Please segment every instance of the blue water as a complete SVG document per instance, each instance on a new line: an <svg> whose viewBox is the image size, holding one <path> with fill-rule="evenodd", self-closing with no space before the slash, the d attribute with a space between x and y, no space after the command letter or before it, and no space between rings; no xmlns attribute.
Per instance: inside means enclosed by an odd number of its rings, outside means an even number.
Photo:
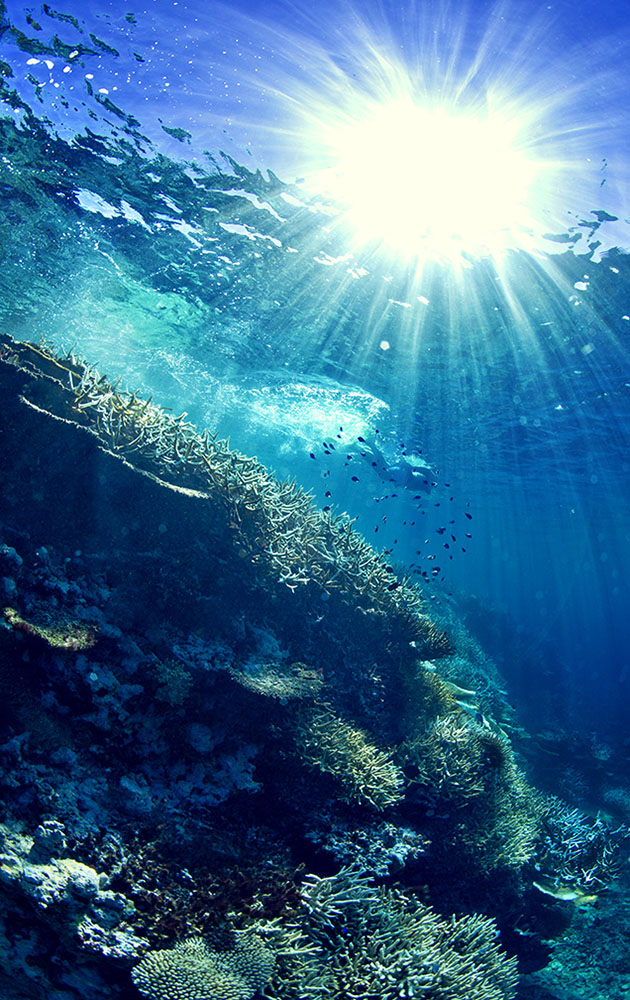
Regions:
<svg viewBox="0 0 630 1000"><path fill-rule="evenodd" d="M573 4L498 12L493 7L374 5L355 10L333 2L313 13L287 4L67 3L57 9L7 3L2 24L3 102L0 112L3 254L0 288L1 328L15 337L61 345L231 440L231 444L312 490L320 505L334 504L358 517L357 528L419 579L439 584L435 600L468 606L469 624L491 648L526 713L542 728L551 721L539 706L543 688L560 724L622 740L630 691L630 450L630 296L627 69L630 17L621 3L583 3L577 24ZM461 267L430 259L423 267L387 248L357 247L347 226L331 224L329 205L301 182L315 155L297 123L311 93L344 103L343 84L375 89L368 75L378 60L366 37L380 39L410 72L423 72L424 88L439 87L447 52L450 84L468 74L467 91L478 97L491 80L539 102L541 123L533 143L569 164L541 210L549 238L534 251L514 246L500 258L468 256ZM431 494L400 487L372 458L383 456L390 470L414 450L433 471ZM397 183L394 160L382 187Z"/></svg>

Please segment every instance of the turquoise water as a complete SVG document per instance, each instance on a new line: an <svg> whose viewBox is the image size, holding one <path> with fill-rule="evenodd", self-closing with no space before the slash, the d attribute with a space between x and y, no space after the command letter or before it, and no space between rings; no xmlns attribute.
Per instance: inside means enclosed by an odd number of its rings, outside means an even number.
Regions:
<svg viewBox="0 0 630 1000"><path fill-rule="evenodd" d="M470 258L462 270L431 260L421 269L386 249L356 248L346 226L331 225L330 205L295 181L291 157L282 157L284 113L273 88L285 88L295 42L278 47L283 27L270 13L268 38L249 27L244 13L217 7L209 22L191 5L133 12L116 6L27 12L9 3L3 36L1 321L4 332L63 346L199 424L216 429L241 451L256 455L282 477L293 476L324 505L336 505L357 517L361 532L419 578L441 583L440 601L458 593L482 602L479 627L492 635L524 699L540 683L569 687L572 717L597 730L625 721L618 709L628 695L628 510L630 399L627 345L630 328L630 269L623 212L614 216L613 142L602 147L586 201L536 254L514 247L500 261ZM430 494L407 489L371 463L376 445L389 468L398 469L402 452L420 454L434 476ZM304 13L283 26L311 33L295 83L302 94L318 31ZM272 85L257 88L251 61L266 59ZM601 114L601 92L594 87L592 108Z"/></svg>

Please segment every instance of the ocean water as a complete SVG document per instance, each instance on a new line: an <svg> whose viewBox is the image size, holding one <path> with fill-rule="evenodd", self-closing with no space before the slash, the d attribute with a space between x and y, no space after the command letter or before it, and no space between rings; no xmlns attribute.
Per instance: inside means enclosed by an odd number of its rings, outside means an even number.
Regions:
<svg viewBox="0 0 630 1000"><path fill-rule="evenodd" d="M315 10L282 3L95 3L25 6L10 1L0 5L0 331L20 341L43 341L56 351L69 351L126 386L230 441L231 446L312 492L317 506L348 512L362 536L421 587L440 614L456 611L497 664L519 717L534 735L556 730L579 735L580 747L615 756L617 781L628 767L630 683L630 222L629 113L625 100L630 17L622 4L584 4L579 25L570 4L511 11L484 4L471 11L453 4L348 6L330 2ZM373 231L361 241L335 197L316 184L319 149L309 127L351 104L344 87L373 99L403 66L428 94L437 87L474 106L515 89L506 106L512 115L521 101L533 135L529 146L556 167L551 180L539 185L535 225L517 225L497 254L453 237L455 257L432 246L432 232L422 235L419 253L403 252ZM368 203L377 216L382 198L411 180L394 147L380 175L371 177Z"/></svg>

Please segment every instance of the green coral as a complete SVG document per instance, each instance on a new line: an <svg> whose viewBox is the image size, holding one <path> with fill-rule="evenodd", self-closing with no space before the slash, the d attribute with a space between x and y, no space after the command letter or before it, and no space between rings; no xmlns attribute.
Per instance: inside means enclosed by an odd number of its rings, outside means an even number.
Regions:
<svg viewBox="0 0 630 1000"><path fill-rule="evenodd" d="M367 876L356 868L347 868L331 878L309 877L302 886L302 910L297 920L286 926L277 921L258 926L276 952L276 969L264 995L271 1000L337 1000L348 997L358 1000L398 1000L402 997L429 997L433 1000L508 1000L514 996L517 980L516 961L505 956L498 945L496 925L490 919L476 915L443 919L428 907L397 890L374 887Z"/></svg>
<svg viewBox="0 0 630 1000"><path fill-rule="evenodd" d="M297 712L294 733L298 753L302 761L312 768L332 776L339 784L342 790L342 799L368 805L380 810L395 804L403 798L404 776L392 759L389 753L374 746L363 732L337 716L328 708L310 706Z"/></svg>
<svg viewBox="0 0 630 1000"><path fill-rule="evenodd" d="M156 691L156 698L174 708L180 707L187 701L190 696L193 684L193 676L178 660L170 659L163 661L159 661L156 666L156 676L159 682L159 686Z"/></svg>
<svg viewBox="0 0 630 1000"><path fill-rule="evenodd" d="M132 971L132 978L141 993L153 1000L247 1000L266 985L274 969L274 955L254 932L249 931L239 934L233 947L228 950L215 950L201 937L192 937L177 943L173 948L148 953Z"/></svg>

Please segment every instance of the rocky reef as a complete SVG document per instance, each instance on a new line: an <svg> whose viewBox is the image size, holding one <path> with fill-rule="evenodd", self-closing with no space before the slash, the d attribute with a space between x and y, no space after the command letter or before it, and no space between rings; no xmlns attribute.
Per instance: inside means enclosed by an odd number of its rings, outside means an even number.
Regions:
<svg viewBox="0 0 630 1000"><path fill-rule="evenodd" d="M319 510L295 482L280 482L259 463L68 356L3 336L0 340L2 488L0 496L0 787L0 939L4 957L0 985L3 998L213 1000L424 997L440 1000L507 1000L517 994L517 967L530 976L548 962L551 938L567 925L573 907L591 905L616 875L623 829L587 816L531 785L511 735L519 729L497 673L459 621L428 614L422 592L365 542L346 515Z"/></svg>

